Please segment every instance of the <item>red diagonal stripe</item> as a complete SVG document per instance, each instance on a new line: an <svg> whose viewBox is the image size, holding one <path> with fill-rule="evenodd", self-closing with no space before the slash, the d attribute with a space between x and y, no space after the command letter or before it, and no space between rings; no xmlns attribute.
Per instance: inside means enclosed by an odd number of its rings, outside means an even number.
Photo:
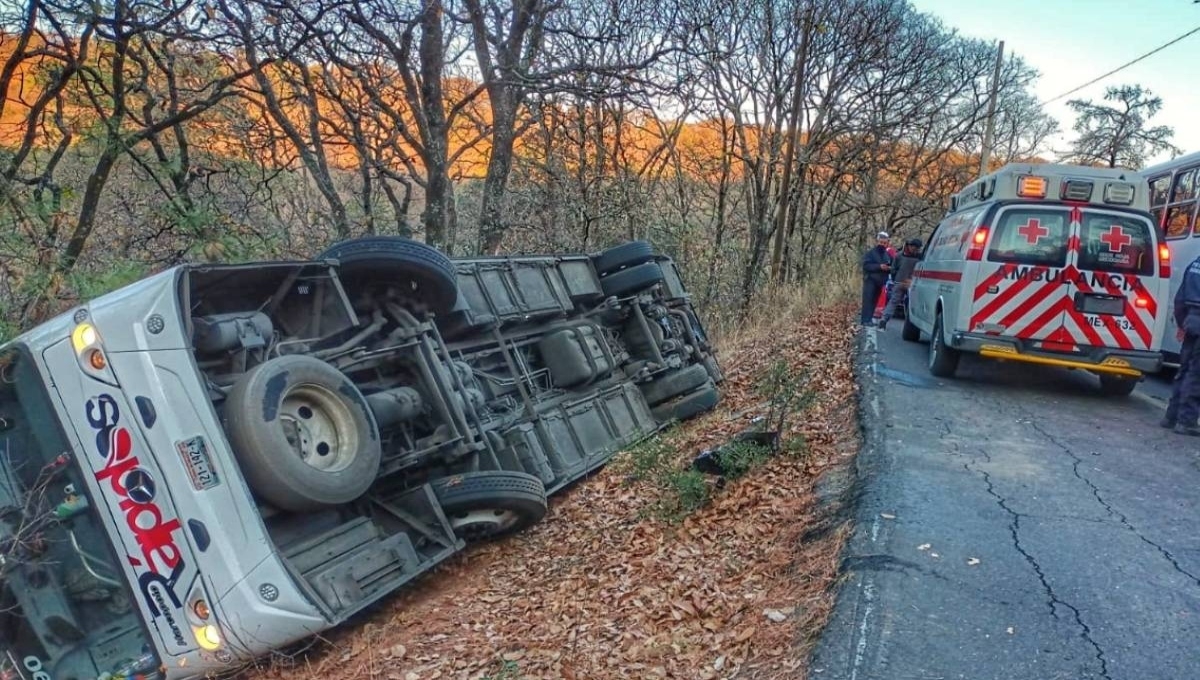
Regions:
<svg viewBox="0 0 1200 680"><path fill-rule="evenodd" d="M1060 316L1065 310L1067 299L1063 298L1046 310L1023 329L1015 333L1016 337L1023 339L1031 339L1048 323L1053 319Z"/></svg>
<svg viewBox="0 0 1200 680"><path fill-rule="evenodd" d="M1002 319L999 323L1008 328L1019 322L1022 318L1035 308L1050 295L1057 291L1061 292L1062 281L1061 280L1054 283L1045 285Z"/></svg>
<svg viewBox="0 0 1200 680"><path fill-rule="evenodd" d="M1138 314L1125 292L1115 285L1110 277L1105 280L1105 286L1107 291L1111 294L1121 296L1124 301L1124 309L1125 317L1130 320L1134 330L1145 347L1149 347L1151 339L1151 332Z"/></svg>
<svg viewBox="0 0 1200 680"><path fill-rule="evenodd" d="M1092 346L1103 346L1105 343L1103 339L1083 314L1074 308L1073 304L1067 304L1067 311L1076 324L1083 332L1088 342Z"/></svg>
<svg viewBox="0 0 1200 680"><path fill-rule="evenodd" d="M1125 334L1120 329L1112 317L1107 315L1096 315L1101 319L1105 326L1119 346L1123 349L1133 349L1133 345ZM1076 282L1078 287L1085 293L1091 293L1096 291L1087 283L1084 276L1078 276Z"/></svg>
<svg viewBox="0 0 1200 680"><path fill-rule="evenodd" d="M996 284L1003 280L1007 273L1015 269L1014 263L1008 263L992 271L994 272L976 286L973 300L977 302L983 295L987 294L987 289Z"/></svg>
<svg viewBox="0 0 1200 680"><path fill-rule="evenodd" d="M1014 281L1006 288L999 293L971 317L971 329L973 330L978 323L984 322L1026 288L1034 283L1033 277L1036 273L1048 271L1045 267L1038 266L1032 269L1028 278ZM1061 279L1054 285L1061 285Z"/></svg>

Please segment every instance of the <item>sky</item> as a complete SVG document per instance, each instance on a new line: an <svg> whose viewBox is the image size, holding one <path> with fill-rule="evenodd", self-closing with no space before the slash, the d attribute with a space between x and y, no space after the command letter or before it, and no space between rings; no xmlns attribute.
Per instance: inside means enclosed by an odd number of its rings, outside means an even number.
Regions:
<svg viewBox="0 0 1200 680"><path fill-rule="evenodd" d="M946 25L964 35L989 40L1004 40L1005 57L1016 54L1041 73L1033 92L1045 102L1142 55L1200 25L1200 5L1190 0L998 0L992 3L967 0L909 0L917 10L938 17ZM1200 90L1195 72L1200 68L1200 32L1150 57L1072 95L1046 105L1047 112L1058 120L1063 133L1050 142L1052 150L1065 150L1073 136L1074 113L1065 105L1069 99L1101 100L1107 85L1141 84L1163 100L1162 111L1150 121L1152 125L1168 125L1174 129L1173 143L1187 153L1200 151ZM1169 153L1152 158L1149 164L1170 159Z"/></svg>

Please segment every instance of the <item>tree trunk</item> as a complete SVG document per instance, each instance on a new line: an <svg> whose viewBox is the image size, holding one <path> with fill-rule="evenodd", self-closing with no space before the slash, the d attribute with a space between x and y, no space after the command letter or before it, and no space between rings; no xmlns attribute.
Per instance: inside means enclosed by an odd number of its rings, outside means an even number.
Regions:
<svg viewBox="0 0 1200 680"><path fill-rule="evenodd" d="M509 93L505 92L500 98L492 94L493 121L492 147L484 183L480 219L480 231L481 249L484 254L498 255L504 238L506 229L503 212L504 195L512 164L515 139L516 105Z"/></svg>

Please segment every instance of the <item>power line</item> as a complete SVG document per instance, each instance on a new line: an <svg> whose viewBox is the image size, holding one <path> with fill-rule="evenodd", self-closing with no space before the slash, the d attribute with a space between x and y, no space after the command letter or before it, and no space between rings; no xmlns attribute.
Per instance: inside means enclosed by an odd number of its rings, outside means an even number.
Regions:
<svg viewBox="0 0 1200 680"><path fill-rule="evenodd" d="M1200 32L1200 26L1199 26L1154 49L1116 68L1069 91L1041 103L1044 105L1051 103L1075 93L1149 57L1177 43L1194 34Z"/></svg>

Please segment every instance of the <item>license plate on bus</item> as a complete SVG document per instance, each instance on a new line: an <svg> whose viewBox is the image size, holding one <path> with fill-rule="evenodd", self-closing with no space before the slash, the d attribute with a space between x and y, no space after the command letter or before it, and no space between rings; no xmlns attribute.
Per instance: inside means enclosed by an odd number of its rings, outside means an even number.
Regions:
<svg viewBox="0 0 1200 680"><path fill-rule="evenodd" d="M200 435L184 441L177 442L176 446L180 454L193 486L197 490L205 490L218 486L220 482L205 441Z"/></svg>
<svg viewBox="0 0 1200 680"><path fill-rule="evenodd" d="M1125 302L1124 297L1111 296L1081 295L1076 301L1076 308L1086 314L1093 314L1117 316L1124 316Z"/></svg>

